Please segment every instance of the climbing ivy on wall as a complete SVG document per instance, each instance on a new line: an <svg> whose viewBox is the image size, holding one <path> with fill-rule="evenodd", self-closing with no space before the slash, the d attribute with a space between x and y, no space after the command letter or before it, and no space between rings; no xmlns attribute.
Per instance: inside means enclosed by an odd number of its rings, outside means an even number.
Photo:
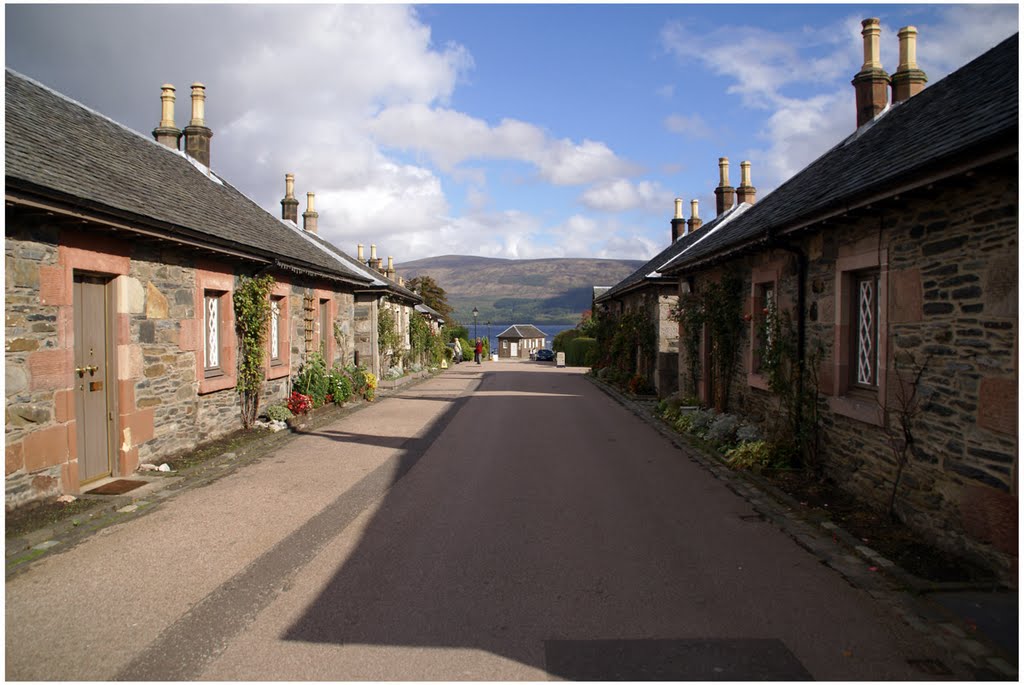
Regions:
<svg viewBox="0 0 1024 685"><path fill-rule="evenodd" d="M706 335L707 344L705 357L708 364L714 396L710 400L716 410L722 412L728 409L732 383L738 367L745 323L742 316L743 300L743 280L736 274L731 272L724 275L720 282L707 282L700 291L681 298L670 316L682 324L681 341L687 356L686 360L690 386L686 391L696 393L701 366L700 345L702 336Z"/></svg>
<svg viewBox="0 0 1024 685"><path fill-rule="evenodd" d="M270 294L275 282L270 275L251 277L242 276L233 297L236 331L239 344L237 390L240 396L242 425L247 429L252 426L258 414L260 397L264 375L264 359L270 314Z"/></svg>
<svg viewBox="0 0 1024 685"><path fill-rule="evenodd" d="M401 343L394 311L386 299L381 301L378 311L378 348L381 359L381 368L384 372L391 367L393 358L399 349Z"/></svg>

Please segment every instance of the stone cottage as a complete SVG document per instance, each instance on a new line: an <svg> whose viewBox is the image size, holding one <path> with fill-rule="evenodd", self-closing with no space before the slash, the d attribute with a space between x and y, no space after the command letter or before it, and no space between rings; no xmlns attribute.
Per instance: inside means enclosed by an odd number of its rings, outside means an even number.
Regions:
<svg viewBox="0 0 1024 685"><path fill-rule="evenodd" d="M530 358L536 351L545 347L546 334L531 324L518 324L510 326L497 335L497 342L499 359L524 358Z"/></svg>
<svg viewBox="0 0 1024 685"><path fill-rule="evenodd" d="M864 64L854 78L857 126L848 137L728 225L659 270L679 283L681 297L737 281L743 319L738 372L726 379L713 373L709 330L679 332L697 335L700 374L694 389L706 405L728 398L727 410L763 421L779 413L779 401L761 357L783 348L764 323L784 316L790 323L795 362L805 366L793 383L818 392L816 424L822 468L844 487L865 500L884 508L893 489L901 447L910 455L897 490L896 511L907 524L948 549L988 561L1016 584L1018 487L1017 479L1018 67L1018 36L1014 36L925 90L925 76L916 63L916 29L908 26L899 31L900 64L890 77L879 62L879 21L863 21ZM680 352L680 386L690 361Z"/></svg>
<svg viewBox="0 0 1024 685"><path fill-rule="evenodd" d="M79 493L97 480L131 474L141 462L156 461L241 427L236 386L237 352L232 295L241 277L268 274L275 278L263 402L285 399L290 379L307 354L321 350L329 363L355 361L358 293L374 287L374 280L358 269L350 268L317 245L314 199L310 193L303 228L267 213L211 170L211 129L205 124L205 86L192 84L192 120L182 131L174 125L174 86L162 87L162 116L151 140L9 69L6 73L6 302L6 507L60 492Z"/></svg>
<svg viewBox="0 0 1024 685"><path fill-rule="evenodd" d="M637 317L653 333L653 348L648 355L639 349L633 367L627 371L640 376L653 386L660 397L670 396L679 390L679 327L672 315L678 304L679 285L677 279L664 275L660 271L701 241L739 216L754 202L756 191L750 183L750 162L744 160L742 182L738 191L728 185L728 158L719 159L721 183L717 189L717 216L705 226L700 218L697 200L691 200L691 218L687 221L683 216L681 199L675 200L675 214L671 222L671 242L666 248L616 285L594 296L594 306L601 316L610 316L620 322L625 315ZM733 205L733 198L740 201Z"/></svg>

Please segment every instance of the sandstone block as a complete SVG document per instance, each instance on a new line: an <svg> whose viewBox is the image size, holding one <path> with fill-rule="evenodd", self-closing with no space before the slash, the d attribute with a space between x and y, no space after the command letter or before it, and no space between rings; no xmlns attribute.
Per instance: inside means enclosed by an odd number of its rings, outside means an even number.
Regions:
<svg viewBox="0 0 1024 685"><path fill-rule="evenodd" d="M59 465L67 461L69 457L68 444L68 433L66 425L58 425L40 429L28 434L23 441L23 452L26 471L32 472L51 466Z"/></svg>
<svg viewBox="0 0 1024 685"><path fill-rule="evenodd" d="M989 430L1010 435L1017 435L1017 412L1018 402L1016 381L1010 378L998 377L981 378L979 390L979 403L977 419L978 425Z"/></svg>
<svg viewBox="0 0 1024 685"><path fill-rule="evenodd" d="M63 266L44 266L39 269L40 280L39 287L40 304L49 305L72 305L73 295L71 290L70 275Z"/></svg>
<svg viewBox="0 0 1024 685"><path fill-rule="evenodd" d="M23 446L22 442L15 443L6 445L5 476L8 476L24 467L23 452Z"/></svg>
<svg viewBox="0 0 1024 685"><path fill-rule="evenodd" d="M144 312L145 308L145 291L138 279L123 274L116 279L117 303L117 309L118 313L132 314L140 314Z"/></svg>
<svg viewBox="0 0 1024 685"><path fill-rule="evenodd" d="M149 319L164 319L168 318L169 304L167 299L151 281L146 288L146 317Z"/></svg>
<svg viewBox="0 0 1024 685"><path fill-rule="evenodd" d="M27 359L27 364L30 380L30 389L57 389L67 387L72 381L72 351L68 349L57 349L53 350L38 350L30 353Z"/></svg>

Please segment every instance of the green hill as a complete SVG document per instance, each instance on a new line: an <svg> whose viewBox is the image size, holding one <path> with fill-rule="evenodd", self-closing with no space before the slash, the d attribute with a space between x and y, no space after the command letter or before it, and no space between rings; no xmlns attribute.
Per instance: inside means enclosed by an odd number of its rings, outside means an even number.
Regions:
<svg viewBox="0 0 1024 685"><path fill-rule="evenodd" d="M614 285L645 263L639 260L567 258L516 260L469 256L445 255L395 265L397 272L407 280L420 275L431 276L446 292L459 322L472 322L472 308L480 310L478 321L530 323L575 324L582 312L591 308L592 287Z"/></svg>

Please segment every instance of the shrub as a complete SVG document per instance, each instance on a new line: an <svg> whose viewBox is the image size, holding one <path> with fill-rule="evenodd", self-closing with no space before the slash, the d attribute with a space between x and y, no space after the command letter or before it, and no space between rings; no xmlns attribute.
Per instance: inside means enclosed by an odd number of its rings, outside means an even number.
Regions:
<svg viewBox="0 0 1024 685"><path fill-rule="evenodd" d="M719 445L729 446L736 444L736 433L739 423L738 418L733 415L724 413L717 416L708 427L705 438L710 441Z"/></svg>
<svg viewBox="0 0 1024 685"><path fill-rule="evenodd" d="M310 397L314 408L322 406L326 401L326 397L329 393L328 373L325 360L320 352L311 352L301 366L293 384L293 388Z"/></svg>
<svg viewBox="0 0 1024 685"><path fill-rule="evenodd" d="M313 407L312 399L307 395L293 391L287 403L287 409L294 415L304 414L310 411Z"/></svg>
<svg viewBox="0 0 1024 685"><path fill-rule="evenodd" d="M286 421L294 416L294 415L285 404L278 404L267 407L266 412L268 419L275 421Z"/></svg>
<svg viewBox="0 0 1024 685"><path fill-rule="evenodd" d="M744 423L739 426L736 431L736 438L740 443L755 442L763 439L761 432L756 426Z"/></svg>
<svg viewBox="0 0 1024 685"><path fill-rule="evenodd" d="M681 433L693 433L693 420L694 412L687 412L677 417L674 422L673 425L676 430Z"/></svg>
<svg viewBox="0 0 1024 685"><path fill-rule="evenodd" d="M772 466L772 456L770 448L766 442L762 440L760 441L748 442L726 452L726 462L730 467L735 469L766 468Z"/></svg>
<svg viewBox="0 0 1024 685"><path fill-rule="evenodd" d="M569 364L568 359L568 347L570 343L581 336L581 332L576 329L567 329L557 334L553 339L551 349L556 352L562 351L567 353L567 364Z"/></svg>
<svg viewBox="0 0 1024 685"><path fill-rule="evenodd" d="M337 367L330 373L328 379L329 393L332 397L334 403L338 405L342 405L350 399L353 393L353 385L349 376L343 368Z"/></svg>
<svg viewBox="0 0 1024 685"><path fill-rule="evenodd" d="M706 433L708 428L717 414L711 409L699 409L689 413L691 427L689 431L703 438Z"/></svg>
<svg viewBox="0 0 1024 685"><path fill-rule="evenodd" d="M373 401L377 385L377 379L375 375L363 367L358 367L350 366L345 369L351 379L354 393L369 401Z"/></svg>
<svg viewBox="0 0 1024 685"><path fill-rule="evenodd" d="M403 376L402 370L398 367L390 367L385 374L385 378L389 380L395 380Z"/></svg>
<svg viewBox="0 0 1024 685"><path fill-rule="evenodd" d="M597 339L581 336L570 340L565 345L565 350L566 358L565 362L567 366L593 366L597 361L599 350Z"/></svg>

